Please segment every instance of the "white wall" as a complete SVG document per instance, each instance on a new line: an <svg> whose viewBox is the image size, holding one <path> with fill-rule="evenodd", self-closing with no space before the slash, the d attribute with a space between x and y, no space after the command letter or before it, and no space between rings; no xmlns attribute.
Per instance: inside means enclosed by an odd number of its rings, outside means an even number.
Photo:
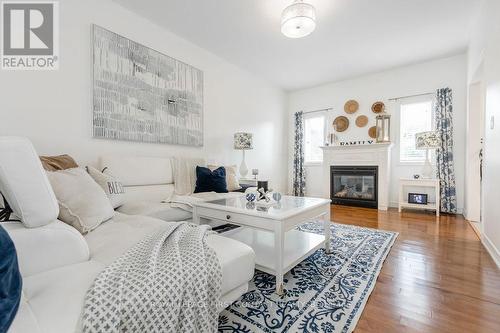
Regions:
<svg viewBox="0 0 500 333"><path fill-rule="evenodd" d="M410 177L414 174L421 173L422 166L408 166L399 164L399 149L398 142L399 120L398 109L396 103L387 101L391 98L430 92L434 92L437 88L450 87L453 91L454 115L454 149L457 190L457 203L459 211L463 209L464 187L464 160L466 104L466 58L464 54L452 57L400 68L343 81L328 84L304 90L296 91L289 94L289 133L290 143L289 158L292 159L293 149L293 113L301 110L305 111L333 107L333 111L330 111L330 119L340 115L346 115L343 109L344 103L351 98L358 101L360 105L360 110L349 117L351 124L348 130L340 136L340 140L369 140L367 132L369 126L375 125L375 115L370 110L372 103L379 100L384 101L387 107L387 111L392 114L391 123L391 132L394 144L392 159L392 173L390 197L391 205L395 206L398 199L398 179L402 177ZM330 180L322 180L322 166L308 166L307 171L307 191L309 195L321 196L323 183ZM354 123L356 116L366 114L370 120L369 125L362 129L357 128Z"/></svg>
<svg viewBox="0 0 500 333"><path fill-rule="evenodd" d="M484 74L482 84L485 96L485 133L484 156L484 167L482 187L482 241L500 267L500 208L498 196L500 192L500 75L500 2L496 0L485 0L480 15L477 19L471 39L468 55L468 79L471 83L477 70L481 65ZM496 125L492 128L489 124L493 116Z"/></svg>
<svg viewBox="0 0 500 333"><path fill-rule="evenodd" d="M55 154L68 153L74 156L80 164L95 163L99 155L111 153L151 156L169 156L178 155L207 157L210 161L224 163L240 163L241 153L232 149L232 134L237 131L248 131L254 133L254 150L247 153L248 168L259 168L263 177L271 180L276 189L285 189L286 183L287 134L286 123L286 96L283 91L246 72L108 0L60 0L60 67L58 71L41 72L1 71L0 76L0 88L2 92L0 103L0 135L18 135L30 137L40 154ZM170 145L160 145L100 140L91 138L92 109L91 104L91 44L90 35L92 22L203 70L205 79L204 96L205 145L202 149Z"/></svg>

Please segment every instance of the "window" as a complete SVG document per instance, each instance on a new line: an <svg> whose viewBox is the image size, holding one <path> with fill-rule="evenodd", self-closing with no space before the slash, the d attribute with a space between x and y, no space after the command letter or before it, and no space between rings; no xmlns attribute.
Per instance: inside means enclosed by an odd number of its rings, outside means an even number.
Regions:
<svg viewBox="0 0 500 333"><path fill-rule="evenodd" d="M434 129L434 123L433 100L424 100L424 101L401 104L400 111L400 162L405 163L424 163L426 156L426 150L417 150L415 147L415 135L420 132L431 131Z"/></svg>
<svg viewBox="0 0 500 333"><path fill-rule="evenodd" d="M309 116L305 114L304 125L304 147L305 163L321 163L323 160L323 153L320 147L324 145L325 135L325 116L323 115L314 114Z"/></svg>

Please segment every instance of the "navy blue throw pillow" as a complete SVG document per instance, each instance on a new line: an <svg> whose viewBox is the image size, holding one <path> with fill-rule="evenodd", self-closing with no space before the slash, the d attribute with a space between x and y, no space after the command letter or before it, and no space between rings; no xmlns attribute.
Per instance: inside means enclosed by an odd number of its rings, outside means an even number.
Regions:
<svg viewBox="0 0 500 333"><path fill-rule="evenodd" d="M196 169L196 177L197 175L196 185L194 193L207 192L213 191L219 193L228 193L227 187L226 178L226 171L224 167L220 167L212 171L208 168L197 166Z"/></svg>
<svg viewBox="0 0 500 333"><path fill-rule="evenodd" d="M3 227L0 226L0 332L6 332L10 326L17 312L21 297L22 285L22 281L18 265L16 251L13 242Z"/></svg>

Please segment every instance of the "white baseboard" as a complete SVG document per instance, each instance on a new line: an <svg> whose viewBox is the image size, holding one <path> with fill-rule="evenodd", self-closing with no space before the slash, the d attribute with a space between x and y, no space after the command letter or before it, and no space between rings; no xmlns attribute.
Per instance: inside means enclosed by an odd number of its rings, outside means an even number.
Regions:
<svg viewBox="0 0 500 333"><path fill-rule="evenodd" d="M482 242L482 243L498 267L500 268L500 252L485 234L483 233L481 238Z"/></svg>

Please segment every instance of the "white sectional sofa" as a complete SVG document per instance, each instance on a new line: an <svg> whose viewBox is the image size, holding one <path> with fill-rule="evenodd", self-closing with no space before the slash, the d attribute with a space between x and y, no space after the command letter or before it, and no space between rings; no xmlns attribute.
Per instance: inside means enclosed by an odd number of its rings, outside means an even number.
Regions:
<svg viewBox="0 0 500 333"><path fill-rule="evenodd" d="M183 219L191 217L186 212L160 203L173 189L172 169L168 159L157 159L144 165L145 161L125 163L122 168L114 167L107 159L101 162L110 168L126 184L127 202L122 208L137 209L133 215L116 212L115 216L84 236L72 227L51 217L57 215L57 204L52 204L45 208L44 217L37 220L37 225L28 225L24 222L5 222L0 224L7 230L17 249L20 268L23 279L23 293L21 305L9 332L16 333L41 333L76 332L80 331L80 317L85 295L97 275L108 265L147 235L162 226L167 221L140 214L156 216L165 219L170 218ZM226 307L237 299L248 289L248 282L253 278L255 254L252 249L245 244L213 233L207 237L208 245L214 249L222 267L222 301ZM37 164L41 170L37 155L15 154L3 154L0 158L0 171L4 172L3 176L10 177L5 172L23 172L30 169L23 168L13 171L14 165L7 160L15 155L16 163ZM26 199L31 199L34 193L22 193L24 188L28 188L35 182L49 184L38 174L16 175L15 179L26 179L27 186L17 186L16 200L20 200L22 209L32 209ZM30 151L25 147L31 144L26 140L18 138L0 138L0 152L6 153L12 150ZM55 200L51 189L42 187L37 196L43 201L51 202ZM2 163L11 164L2 169Z"/></svg>
<svg viewBox="0 0 500 333"><path fill-rule="evenodd" d="M154 217L167 221L177 221L188 220L192 218L192 213L178 208L172 208L170 204L161 202L173 195L174 189L173 163L171 158L151 157L132 157L126 156L113 155L109 156L103 156L99 158L98 170L102 170L106 168L124 185L125 191L125 203L116 210L127 215L142 215Z"/></svg>

